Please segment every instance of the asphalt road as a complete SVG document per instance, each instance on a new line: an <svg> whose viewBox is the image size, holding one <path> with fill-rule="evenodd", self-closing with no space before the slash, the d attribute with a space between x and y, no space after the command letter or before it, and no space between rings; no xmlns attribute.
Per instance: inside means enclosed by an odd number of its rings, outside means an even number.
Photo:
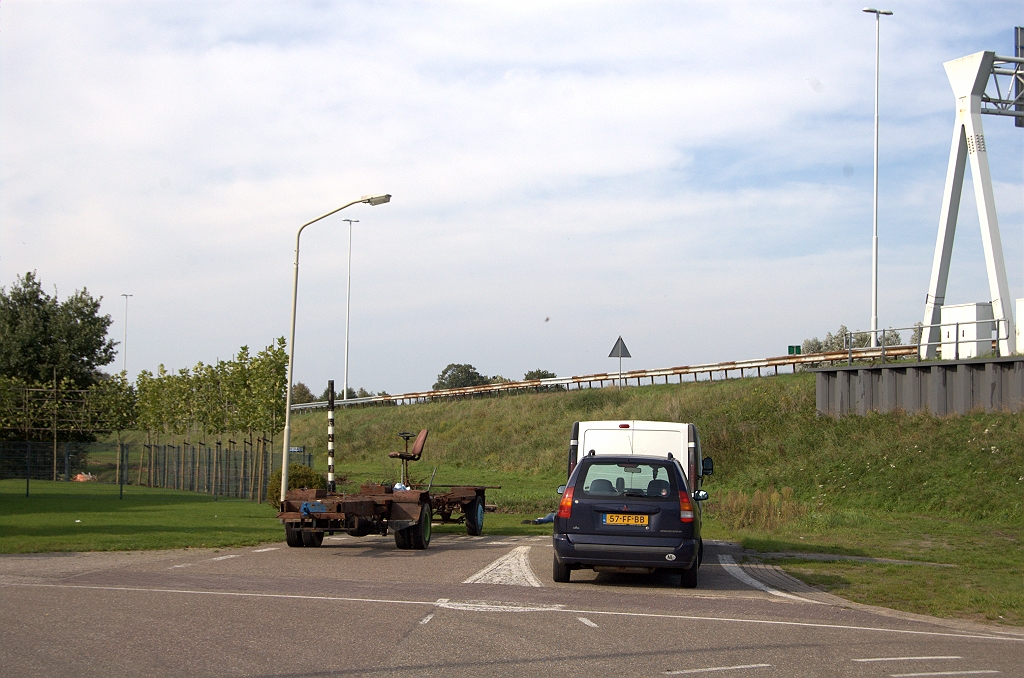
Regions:
<svg viewBox="0 0 1024 678"><path fill-rule="evenodd" d="M750 678L785 676L889 676L1024 675L1024 633L993 626L933 619L848 604L803 586L770 567L738 567L739 547L708 543L697 590L678 589L678 576L598 574L576 571L570 584L552 583L550 538L437 535L427 551L397 551L390 537L328 538L320 549L290 549L282 543L244 549L0 556L0 676L152 676L211 675L268 676L489 675L630 676L698 675Z"/></svg>

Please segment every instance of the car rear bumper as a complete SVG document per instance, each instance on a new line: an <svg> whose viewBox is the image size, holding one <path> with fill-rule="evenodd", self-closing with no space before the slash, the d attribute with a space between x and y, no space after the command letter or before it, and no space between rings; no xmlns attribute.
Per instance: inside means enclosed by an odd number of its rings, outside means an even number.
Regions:
<svg viewBox="0 0 1024 678"><path fill-rule="evenodd" d="M671 545L645 545L639 540L633 544L582 543L578 541L574 543L564 534L554 533L553 544L555 556L559 563L572 567L587 568L595 566L640 567L672 569L687 569L695 565L698 556L699 542L694 539L683 539Z"/></svg>

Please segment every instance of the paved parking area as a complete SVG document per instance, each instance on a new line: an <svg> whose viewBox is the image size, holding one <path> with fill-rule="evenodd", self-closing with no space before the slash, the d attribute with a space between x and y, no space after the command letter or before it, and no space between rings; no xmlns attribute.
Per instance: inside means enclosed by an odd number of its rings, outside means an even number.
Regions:
<svg viewBox="0 0 1024 678"><path fill-rule="evenodd" d="M290 549L282 543L242 549L0 556L0 675L142 676L147 675L328 676L337 675L576 675L867 676L1024 675L1024 634L1010 629L928 618L851 605L803 586L771 567L740 566L740 549L727 544L707 544L697 590L678 589L678 578L670 575L616 575L577 571L569 584L553 584L550 575L552 554L549 537L475 537L438 534L427 551L397 551L391 538L338 536L316 549Z"/></svg>

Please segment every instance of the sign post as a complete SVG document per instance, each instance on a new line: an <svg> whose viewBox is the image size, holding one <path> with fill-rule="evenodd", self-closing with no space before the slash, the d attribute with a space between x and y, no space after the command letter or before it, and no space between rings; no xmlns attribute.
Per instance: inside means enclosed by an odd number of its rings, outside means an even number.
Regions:
<svg viewBox="0 0 1024 678"><path fill-rule="evenodd" d="M617 357L619 360L619 364L617 388L621 389L622 369L622 358L632 358L620 334L609 356L610 357Z"/></svg>

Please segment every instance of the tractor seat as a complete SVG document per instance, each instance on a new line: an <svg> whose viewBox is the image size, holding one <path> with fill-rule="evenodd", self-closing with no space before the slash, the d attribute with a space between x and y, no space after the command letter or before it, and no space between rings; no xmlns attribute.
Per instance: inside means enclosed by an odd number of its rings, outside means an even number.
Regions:
<svg viewBox="0 0 1024 678"><path fill-rule="evenodd" d="M421 457L428 433L428 429L422 429L416 437L411 449L406 452L394 452L387 454L391 458L395 458L407 461L418 461Z"/></svg>

